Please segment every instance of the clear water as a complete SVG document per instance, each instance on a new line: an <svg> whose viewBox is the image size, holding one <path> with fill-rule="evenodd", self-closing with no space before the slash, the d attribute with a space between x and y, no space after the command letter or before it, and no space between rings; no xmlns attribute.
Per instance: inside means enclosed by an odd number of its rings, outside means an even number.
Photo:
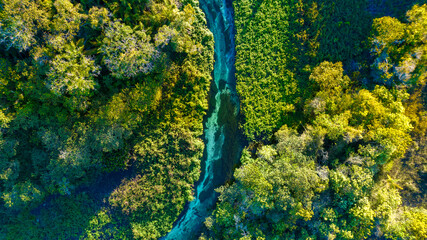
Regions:
<svg viewBox="0 0 427 240"><path fill-rule="evenodd" d="M217 197L217 193L213 190L223 184L225 180L231 177L233 166L239 158L241 148L239 131L237 131L238 123L239 104L235 88L235 69L234 64L235 60L234 29L233 10L231 0L199 0L201 9L205 12L208 26L214 36L215 44L215 60L211 93L210 106L208 117L205 123L204 137L206 146L202 166L202 172L199 180L196 185L195 193L195 199L187 205L184 211L179 218L174 224L173 230L161 239L171 240L174 239L184 240L196 238L199 233L204 221L210 214L215 204Z"/></svg>

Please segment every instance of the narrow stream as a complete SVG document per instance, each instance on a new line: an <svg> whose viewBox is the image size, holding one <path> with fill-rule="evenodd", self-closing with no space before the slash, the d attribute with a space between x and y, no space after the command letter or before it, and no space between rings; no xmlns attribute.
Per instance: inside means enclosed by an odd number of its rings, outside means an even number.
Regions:
<svg viewBox="0 0 427 240"><path fill-rule="evenodd" d="M215 43L214 47L215 55L215 61L213 75L213 81L211 85L211 96L208 116L204 124L204 136L206 145L202 165L202 172L199 180L196 184L195 193L195 199L186 206L183 212L175 223L173 229L163 239L173 239L186 240L196 238L200 232L206 217L208 217L214 208L218 195L214 189L224 184L226 180L231 178L234 164L236 164L240 156L242 146L238 130L239 103L236 91L235 72L234 64L235 60L234 27L232 0L199 0L201 9L205 12L208 27L213 34Z"/></svg>

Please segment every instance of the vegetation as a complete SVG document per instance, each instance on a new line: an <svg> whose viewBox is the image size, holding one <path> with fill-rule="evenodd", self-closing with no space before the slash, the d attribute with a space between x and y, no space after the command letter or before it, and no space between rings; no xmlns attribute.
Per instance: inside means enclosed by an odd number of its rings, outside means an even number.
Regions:
<svg viewBox="0 0 427 240"><path fill-rule="evenodd" d="M267 137L282 124L284 115L294 109L295 98L297 97L297 83L293 76L293 72L289 70L289 64L293 48L289 44L291 32L289 28L289 16L292 9L292 1L261 1L254 3L247 1L234 1L235 13L235 23L237 31L236 38L236 67L237 89L241 102L241 110L245 117L245 121L242 124L245 133L251 140Z"/></svg>
<svg viewBox="0 0 427 240"><path fill-rule="evenodd" d="M198 180L204 147L202 122L208 108L208 94L214 62L214 40L197 1L141 0L0 0L0 239L156 239L165 235L183 210L185 203L193 199L194 183ZM338 0L235 0L233 4L235 11L236 43L236 78L242 116L240 127L250 143L242 152L241 163L234 171L234 178L218 189L219 197L216 207L206 220L201 239L427 239L426 171L427 161L427 113L426 109L427 49L427 4L425 0L398 1Z"/></svg>
<svg viewBox="0 0 427 240"><path fill-rule="evenodd" d="M267 140L284 124L294 124L305 121L298 112L303 110L304 102L313 95L313 82L308 79L313 67L326 60L334 62L341 61L361 61L365 58L371 22L367 11L367 1L315 1L311 0L267 1L258 1L254 2L240 0L234 1L236 29L236 67L237 89L241 99L241 107L244 118L242 129L250 140Z"/></svg>
<svg viewBox="0 0 427 240"><path fill-rule="evenodd" d="M233 2L236 9L237 81L245 121L241 126L249 140L256 140L243 151L240 166L234 172L235 181L216 189L220 194L216 209L205 221L206 231L199 239L426 239L427 215L425 200L425 137L426 133L424 96L425 76L425 33L427 29L427 5L414 5L401 20L390 16L371 18L372 3L368 1L267 1L249 2L241 0ZM278 78L258 74L269 70L271 65L287 68L286 74L275 69ZM279 77L291 77L295 91L286 91L276 86L285 82ZM279 51L275 45L261 42L286 36ZM293 112L277 112L280 103L292 105ZM274 32L276 18L282 17L281 31ZM271 113L276 114L274 118L267 119Z"/></svg>
<svg viewBox="0 0 427 240"><path fill-rule="evenodd" d="M204 145L201 139L203 117L207 109L207 97L213 66L213 40L197 2L135 1L138 7L118 1L74 1L66 0L44 1L25 1L5 0L0 2L0 96L0 185L1 239L107 239L155 239L167 233L183 208L185 202L191 200L193 183L198 179ZM81 191L82 186L102 175L130 167L133 173L112 192L95 198Z"/></svg>
<svg viewBox="0 0 427 240"><path fill-rule="evenodd" d="M395 161L402 157L411 141L410 134L412 127L400 99L404 99L404 93L397 91L393 93L382 86L371 91L364 89L356 91L348 89L350 79L342 74L343 69L340 63L335 64L324 62L314 69L310 77L318 84L320 89L313 100L308 102L306 110L312 121L301 134L285 126L275 133L275 144L260 147L253 156L246 150L241 160L243 165L235 171L236 182L230 186L219 190L221 194L220 201L212 217L207 220L215 239L220 238L235 239L245 236L252 237L263 237L267 239L282 238L313 238L363 239L373 235L378 237L382 235L373 231L376 226L387 236L395 236L400 233L404 239L410 236L409 229L394 230L400 222L390 218L402 217L401 221L409 221L403 215L419 210L411 208L403 208L398 190L400 186L387 174ZM422 220L418 224L425 225L426 221ZM402 233L393 231L407 231Z"/></svg>

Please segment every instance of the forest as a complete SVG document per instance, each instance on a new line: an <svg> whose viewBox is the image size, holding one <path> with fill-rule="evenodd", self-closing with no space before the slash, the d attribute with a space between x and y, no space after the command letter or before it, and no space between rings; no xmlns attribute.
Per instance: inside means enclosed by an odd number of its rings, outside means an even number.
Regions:
<svg viewBox="0 0 427 240"><path fill-rule="evenodd" d="M0 0L0 239L158 239L170 232L188 202L193 200L206 153L204 131L213 97L212 83L215 58L214 37L208 27L209 23L197 0ZM235 239L245 240L400 239L427 239L427 0L233 0L235 32L235 76L240 105L238 131L242 132L244 148L230 178L216 188L218 200L200 229L195 230L198 240Z"/></svg>
<svg viewBox="0 0 427 240"><path fill-rule="evenodd" d="M280 1L275 0L257 1L235 0L236 48L236 78L243 119L240 124L242 131L251 142L243 151L240 162L234 172L234 180L216 190L220 195L216 208L205 222L206 230L199 239L416 239L427 239L426 170L426 127L426 97L427 5L425 1L286 0Z"/></svg>
<svg viewBox="0 0 427 240"><path fill-rule="evenodd" d="M0 108L1 131L0 140L0 239L155 239L167 233L187 201L192 200L192 188L200 173L200 161L204 147L202 139L202 121L208 107L207 99L213 65L213 38L206 26L206 21L196 1L175 2L166 0L155 1L135 0L131 1L1 0L0 5L0 89L1 93ZM114 189L99 184L96 189L86 190L95 179L125 169L130 173Z"/></svg>

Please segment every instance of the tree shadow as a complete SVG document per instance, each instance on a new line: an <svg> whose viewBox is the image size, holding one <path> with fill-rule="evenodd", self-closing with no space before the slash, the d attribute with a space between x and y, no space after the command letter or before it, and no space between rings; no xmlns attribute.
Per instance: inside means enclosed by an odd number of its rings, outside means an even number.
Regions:
<svg viewBox="0 0 427 240"><path fill-rule="evenodd" d="M9 232L9 236L25 236L29 239L87 239L93 237L97 239L131 239L132 235L131 228L128 216L118 209L113 207L109 204L108 199L111 194L125 179L129 179L135 176L136 170L132 167L127 169L108 173L100 176L93 181L76 189L71 195L62 196L58 194L47 197L44 202L35 208L28 212L23 213L22 217L28 221L17 222Z"/></svg>

